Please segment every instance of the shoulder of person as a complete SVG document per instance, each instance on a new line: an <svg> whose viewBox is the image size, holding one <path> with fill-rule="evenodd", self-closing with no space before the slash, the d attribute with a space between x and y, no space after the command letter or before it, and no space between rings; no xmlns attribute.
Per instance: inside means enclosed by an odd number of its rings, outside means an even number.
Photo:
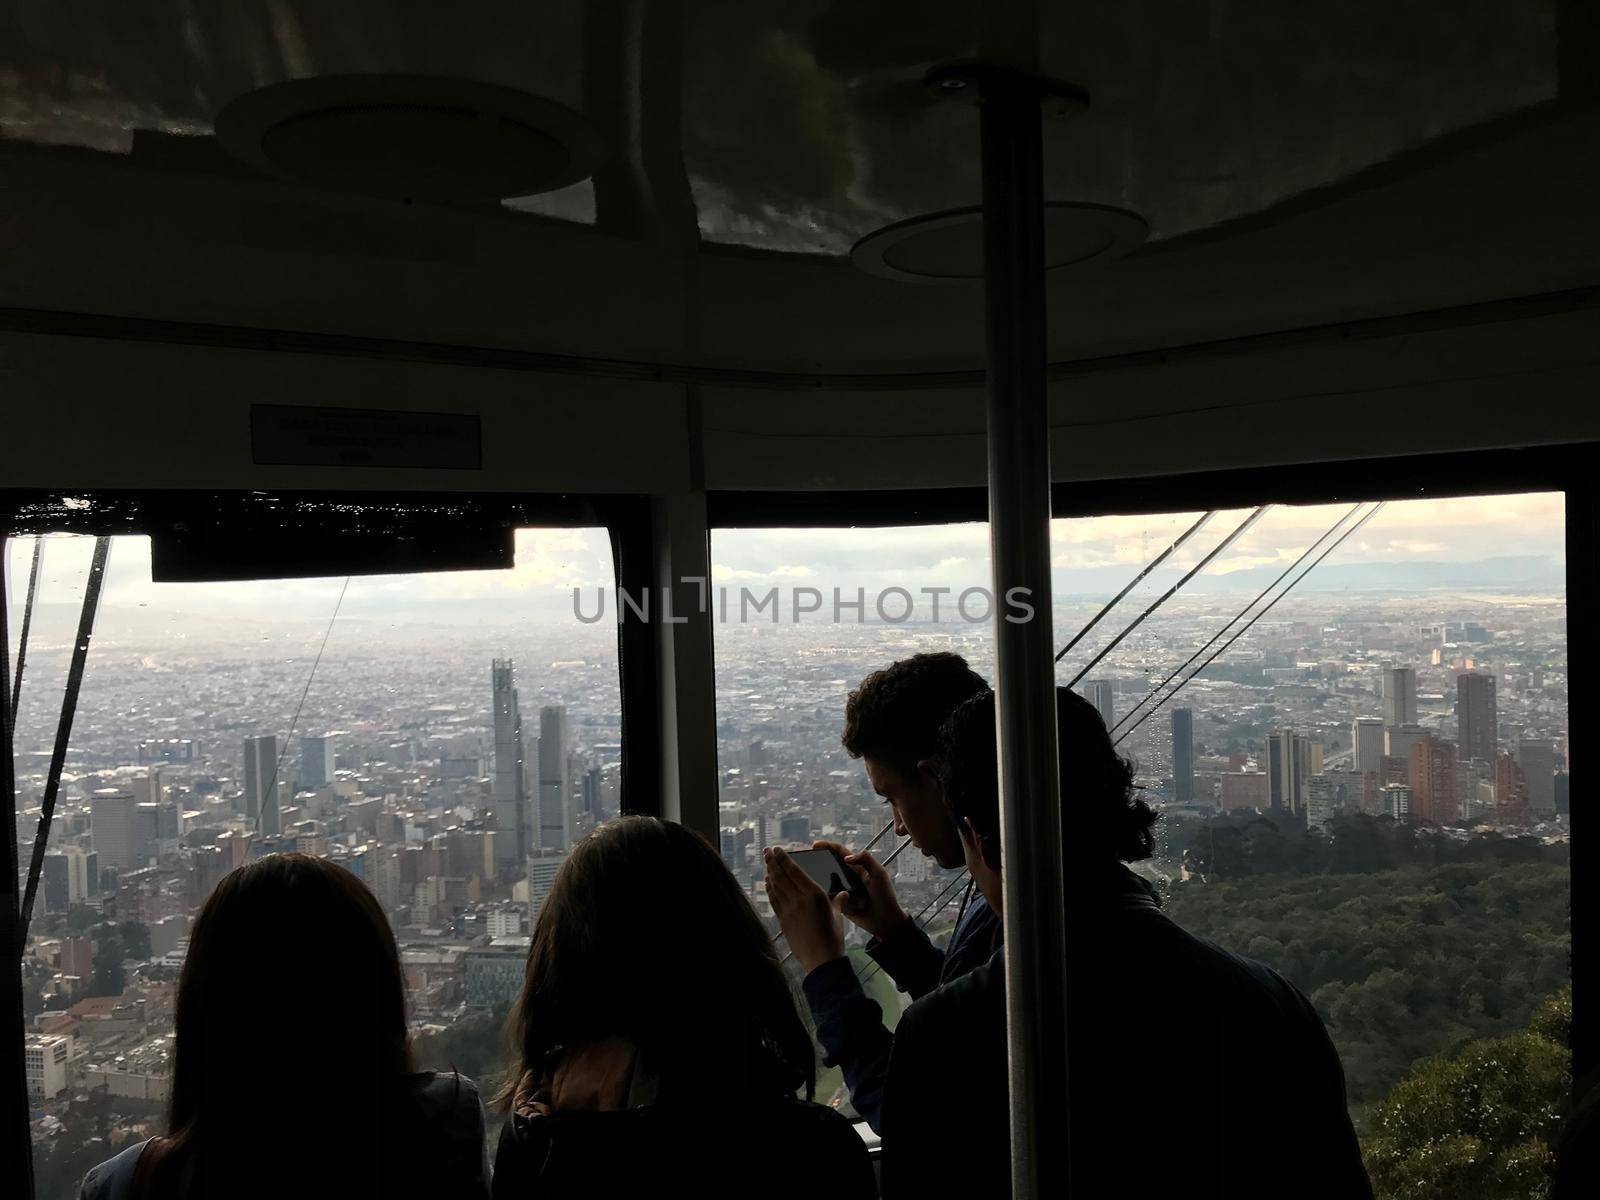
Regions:
<svg viewBox="0 0 1600 1200"><path fill-rule="evenodd" d="M116 1155L95 1166L85 1175L80 1192L80 1200L124 1200L131 1195L133 1176L140 1157L152 1139L147 1139L127 1147Z"/></svg>
<svg viewBox="0 0 1600 1200"><path fill-rule="evenodd" d="M416 1110L427 1125L456 1138L483 1138L485 1126L485 1109L478 1087L470 1077L453 1072L421 1072L410 1077L408 1091Z"/></svg>
<svg viewBox="0 0 1600 1200"><path fill-rule="evenodd" d="M996 948L987 961L965 974L942 984L914 1002L904 1010L896 1027L897 1041L902 1031L953 1020L971 1020L991 1010L999 1011L1003 1021L1005 1000L1004 985L1004 948Z"/></svg>

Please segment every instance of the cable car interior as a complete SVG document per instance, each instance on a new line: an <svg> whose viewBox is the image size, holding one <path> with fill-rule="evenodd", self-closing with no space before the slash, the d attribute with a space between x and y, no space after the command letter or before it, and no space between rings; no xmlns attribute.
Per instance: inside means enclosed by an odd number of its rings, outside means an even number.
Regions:
<svg viewBox="0 0 1600 1200"><path fill-rule="evenodd" d="M1070 1028L1084 915L1073 880L1084 772L1065 733L1065 688L1093 704L1155 819L1150 850L1123 869L1177 925L1288 980L1338 1053L1353 1155L1375 1197L1576 1195L1592 1167L1600 1039L1595 849L1574 838L1572 732L1597 703L1571 680L1600 675L1595 625L1600 419L1600 9L1582 0L1244 3L562 0L537 5L261 0L226 6L73 0L0 8L0 718L0 775L15 804L4 848L4 1174L16 1196L74 1198L91 1167L171 1131L176 1001L201 910L228 873L288 850L339 863L374 895L394 933L417 1066L475 1077L485 1099L507 1080L503 1036L548 899L580 845L628 814L685 826L714 848L768 934L816 1052L814 1100L851 1120L890 1197L896 1152L821 1022L781 876L814 841L872 855L908 920L948 949L986 886L980 867L932 853L847 743L847 703L873 672L923 653L959 653L993 691L998 815L994 979L1004 981L1002 1128L987 1195L1088 1196L1185 1188L1195 1176L1157 1149L1181 1126L1249 1158L1259 1137L1212 1104L1198 1046L1213 1035L1178 978L1150 1011L1149 1156L1108 1184L1093 1163L1095 1098ZM889 1030L923 1001L875 957L877 934L845 919L836 949ZM758 1194L709 1144L704 1194ZM953 1058L950 1105L982 1098ZM320 1051L335 1074L347 1056L330 1024Z"/></svg>

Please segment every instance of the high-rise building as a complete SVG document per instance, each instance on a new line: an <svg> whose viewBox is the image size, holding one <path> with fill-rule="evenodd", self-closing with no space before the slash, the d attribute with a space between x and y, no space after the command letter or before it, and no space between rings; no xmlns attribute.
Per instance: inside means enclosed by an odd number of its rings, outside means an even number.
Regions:
<svg viewBox="0 0 1600 1200"><path fill-rule="evenodd" d="M1494 675L1469 672L1458 675L1456 708L1459 755L1463 761L1480 760L1487 763L1493 763L1498 747L1497 727L1496 682Z"/></svg>
<svg viewBox="0 0 1600 1200"><path fill-rule="evenodd" d="M1382 789L1382 811L1397 821L1411 821L1412 789L1406 784L1387 784Z"/></svg>
<svg viewBox="0 0 1600 1200"><path fill-rule="evenodd" d="M528 872L528 908L530 923L536 920L543 904L552 889L556 876L565 857L565 853L541 853L530 856L527 866Z"/></svg>
<svg viewBox="0 0 1600 1200"><path fill-rule="evenodd" d="M41 903L41 911L48 913L64 913L69 905L69 863L66 855L58 852L47 852L43 857L39 889L39 899Z"/></svg>
<svg viewBox="0 0 1600 1200"><path fill-rule="evenodd" d="M1268 777L1268 800L1270 809L1297 814L1305 813L1306 783L1320 764L1320 743L1314 743L1308 738L1283 729L1267 734L1266 755L1266 773Z"/></svg>
<svg viewBox="0 0 1600 1200"><path fill-rule="evenodd" d="M566 743L566 716L564 706L544 706L540 711L539 766L538 784L539 846L546 854L562 854L570 847L572 817L569 801L569 767Z"/></svg>
<svg viewBox="0 0 1600 1200"><path fill-rule="evenodd" d="M786 846L810 846L812 839L810 818L802 813L786 813L779 818L779 844Z"/></svg>
<svg viewBox="0 0 1600 1200"><path fill-rule="evenodd" d="M1421 725L1410 724L1397 726L1387 726L1384 731L1384 757L1402 761L1407 764L1408 773L1411 753L1414 746L1431 736L1430 731ZM1408 781L1415 785L1415 781L1408 776Z"/></svg>
<svg viewBox="0 0 1600 1200"><path fill-rule="evenodd" d="M1352 728L1353 746L1352 752L1354 769L1363 773L1378 773L1381 769L1381 760L1384 754L1384 727L1382 719L1371 717L1359 717L1354 720Z"/></svg>
<svg viewBox="0 0 1600 1200"><path fill-rule="evenodd" d="M1192 803L1194 776L1193 728L1192 710L1188 708L1174 708L1171 715L1172 735L1172 753L1174 788L1173 797L1178 804Z"/></svg>
<svg viewBox="0 0 1600 1200"><path fill-rule="evenodd" d="M524 740L512 660L495 659L492 665L495 759L492 798L496 829L495 849L497 870L525 862L530 849L528 800Z"/></svg>
<svg viewBox="0 0 1600 1200"><path fill-rule="evenodd" d="M1554 747L1551 740L1539 738L1519 738L1516 745L1515 757L1524 777L1530 813L1535 816L1555 812L1555 762Z"/></svg>
<svg viewBox="0 0 1600 1200"><path fill-rule="evenodd" d="M97 898L99 894L99 856L96 851L79 848L70 848L65 851L68 867L68 903L86 903ZM92 805L91 801L91 822L92 818Z"/></svg>
<svg viewBox="0 0 1600 1200"><path fill-rule="evenodd" d="M1412 810L1417 820L1441 824L1459 819L1461 814L1458 795L1456 774L1457 758L1455 746L1430 735L1413 745L1411 752L1410 778L1412 794Z"/></svg>
<svg viewBox="0 0 1600 1200"><path fill-rule="evenodd" d="M1315 774L1308 779L1305 786L1306 802L1306 820L1308 829L1322 829L1331 821L1337 810L1337 791L1334 781L1324 774Z"/></svg>
<svg viewBox="0 0 1600 1200"><path fill-rule="evenodd" d="M1497 821L1512 825L1526 825L1528 820L1528 796L1525 778L1521 769L1513 755L1505 750L1496 754L1494 787L1495 815Z"/></svg>
<svg viewBox="0 0 1600 1200"><path fill-rule="evenodd" d="M100 866L122 872L141 865L140 849L138 845L136 800L132 792L115 788L103 788L95 791L90 798L91 835Z"/></svg>
<svg viewBox="0 0 1600 1200"><path fill-rule="evenodd" d="M1115 697L1113 681L1108 680L1089 680L1084 685L1083 694L1098 712L1108 730L1115 725Z"/></svg>
<svg viewBox="0 0 1600 1200"><path fill-rule="evenodd" d="M304 735L301 740L301 775L300 786L305 789L325 787L334 781L334 744L330 734Z"/></svg>
<svg viewBox="0 0 1600 1200"><path fill-rule="evenodd" d="M1391 667L1384 670L1383 681L1384 725L1389 726L1402 726L1415 724L1417 715L1416 704L1416 678L1415 669L1411 667Z"/></svg>
<svg viewBox="0 0 1600 1200"><path fill-rule="evenodd" d="M276 792L277 745L275 734L245 738L244 744L244 816L249 819L262 821L262 833L279 832L276 828L267 830L262 812L262 804L268 791Z"/></svg>

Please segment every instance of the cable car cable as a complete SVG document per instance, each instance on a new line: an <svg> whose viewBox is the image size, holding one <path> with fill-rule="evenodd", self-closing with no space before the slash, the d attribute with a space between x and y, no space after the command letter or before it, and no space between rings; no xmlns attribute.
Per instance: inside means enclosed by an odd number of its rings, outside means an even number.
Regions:
<svg viewBox="0 0 1600 1200"><path fill-rule="evenodd" d="M70 662L50 765L24 894L18 916L17 954L21 954L26 945L28 928L42 870L46 848L86 663L87 655L98 611L111 543L110 536L97 536L85 586L83 604Z"/></svg>
<svg viewBox="0 0 1600 1200"><path fill-rule="evenodd" d="M44 542L44 535L35 535L33 552L22 622L20 629L15 673L10 700L10 716L13 728L17 719L31 623L39 588Z"/></svg>
<svg viewBox="0 0 1600 1200"><path fill-rule="evenodd" d="M1163 679L1119 720L1112 726L1111 733L1115 733L1208 649L1297 568L1362 507L1364 503L1357 503L1316 540L1274 580L1256 596L1180 666Z"/></svg>
<svg viewBox="0 0 1600 1200"><path fill-rule="evenodd" d="M1235 529L1110 642L1086 665L1074 676L1067 686L1073 688L1097 665L1145 620L1253 526L1273 506L1266 504L1258 507Z"/></svg>
<svg viewBox="0 0 1600 1200"><path fill-rule="evenodd" d="M1378 502L1375 507L1347 530L1320 555L1276 597L1245 624L1217 650L1179 684L1174 690L1152 707L1133 725L1116 738L1114 744L1119 744L1180 691L1264 616L1312 571L1346 540L1365 525L1385 506L1386 502Z"/></svg>
<svg viewBox="0 0 1600 1200"><path fill-rule="evenodd" d="M279 754L267 787L262 794L261 805L272 796L281 768L311 685L321 660L352 577L346 576L317 653L315 657L299 701L292 717L290 726L282 749ZM260 834L260 805L255 818L255 832Z"/></svg>
<svg viewBox="0 0 1600 1200"><path fill-rule="evenodd" d="M1204 526L1215 514L1216 510L1208 510L1186 531L1165 550L1141 570L1119 593L1096 613L1063 648L1056 656L1055 660L1058 664L1104 617L1142 581Z"/></svg>

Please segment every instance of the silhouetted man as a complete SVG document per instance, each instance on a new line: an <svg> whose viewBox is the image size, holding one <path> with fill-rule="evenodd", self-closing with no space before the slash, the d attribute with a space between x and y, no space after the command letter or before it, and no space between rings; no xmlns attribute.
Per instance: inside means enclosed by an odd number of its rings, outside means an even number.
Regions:
<svg viewBox="0 0 1600 1200"><path fill-rule="evenodd" d="M1149 856L1154 812L1134 795L1132 766L1118 756L1100 717L1087 701L1063 688L1057 691L1067 895L1070 1130L1074 1196L1371 1197L1346 1105L1342 1071L1335 1049L1306 997L1272 970L1189 934L1161 913L1154 891L1122 864ZM900 1018L883 1098L882 1195L888 1199L937 1195L1006 1195L1009 1188L1008 1090L1003 956L998 951L989 963L917 1000ZM972 875L996 912L1002 907L994 697L988 692L960 706L940 733L939 768ZM1063 1114L1034 1114L1045 1136L1066 1126Z"/></svg>
<svg viewBox="0 0 1600 1200"><path fill-rule="evenodd" d="M766 851L768 896L792 951L806 974L803 985L827 1064L840 1066L854 1106L875 1130L879 1128L882 1091L894 1036L884 1024L881 1008L866 996L844 949L840 912L872 935L866 950L905 993L918 997L988 961L1000 943L1000 920L982 896L970 885L946 949L940 951L900 904L887 871L870 852L852 853L836 843L817 842L837 849L864 880L868 899L857 903L841 892L833 903L779 848ZM851 756L862 758L871 784L892 810L895 833L911 840L913 848L947 868L962 866L964 852L949 805L944 802L934 755L938 729L959 704L986 691L988 686L957 654L927 653L901 660L866 677L848 698L843 743Z"/></svg>

